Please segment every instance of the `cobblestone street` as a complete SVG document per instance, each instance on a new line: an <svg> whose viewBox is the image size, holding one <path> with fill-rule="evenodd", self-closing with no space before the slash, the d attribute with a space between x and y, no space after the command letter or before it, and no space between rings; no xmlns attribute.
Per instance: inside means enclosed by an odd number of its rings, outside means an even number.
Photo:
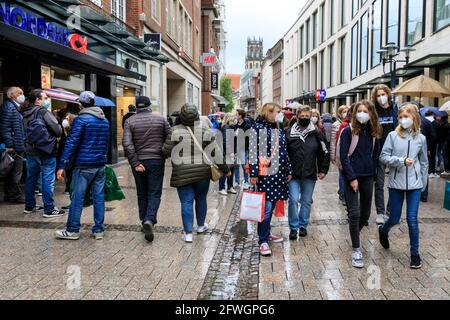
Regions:
<svg viewBox="0 0 450 320"><path fill-rule="evenodd" d="M169 187L170 165L167 169L162 201L154 243L148 245L140 231L134 184L128 165L123 163L115 169L128 200L120 202L107 203L108 210L106 214L107 232L104 241L95 241L90 235L89 226L92 222L92 208L87 209L83 216L84 226L81 239L75 242L59 241L54 238L54 230L65 226L66 216L48 221L37 214L25 217L22 212L24 207L0 205L0 299L263 299L450 299L450 213L442 208L444 179L431 179L429 202L422 205L420 213L421 250L424 266L420 271L409 270L409 246L408 229L405 223L393 230L391 237L391 250L387 251L380 247L373 214L370 227L362 232L363 248L366 266L362 271L352 268L350 263L351 247L344 207L337 205L337 175L331 173L325 181L317 184L312 213L312 222L308 237L297 241L272 245L273 257L260 259L254 225L238 219L239 197L233 196L224 197L217 193L217 186L213 184L208 201L209 208L207 222L212 230L203 236L194 235L194 244L186 244L181 240L182 228L179 200L175 190ZM288 238L287 218L279 219L273 218L273 232ZM57 185L57 206L67 205L68 196L63 194L62 185ZM73 274L79 271L81 276L80 286L73 286Z"/></svg>

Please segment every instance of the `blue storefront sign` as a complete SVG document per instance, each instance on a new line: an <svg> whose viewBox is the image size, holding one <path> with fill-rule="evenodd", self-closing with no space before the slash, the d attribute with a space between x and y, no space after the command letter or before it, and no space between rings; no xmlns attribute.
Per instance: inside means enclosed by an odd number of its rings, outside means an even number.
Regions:
<svg viewBox="0 0 450 320"><path fill-rule="evenodd" d="M324 89L317 89L316 92L316 101L321 102L325 101L326 99L326 90Z"/></svg>
<svg viewBox="0 0 450 320"><path fill-rule="evenodd" d="M44 18L35 16L33 13L25 11L22 7L12 7L10 3L4 2L0 4L0 21L6 24L35 35L63 46L69 47L77 51L85 53L87 52L87 39L77 34L73 34L66 28L60 26L52 22L47 22Z"/></svg>

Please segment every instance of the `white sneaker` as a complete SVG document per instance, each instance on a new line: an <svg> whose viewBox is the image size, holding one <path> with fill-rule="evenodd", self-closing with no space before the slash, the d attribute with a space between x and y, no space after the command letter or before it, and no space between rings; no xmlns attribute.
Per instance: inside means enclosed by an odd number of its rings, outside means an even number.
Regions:
<svg viewBox="0 0 450 320"><path fill-rule="evenodd" d="M361 252L359 251L354 251L352 255L352 266L356 268L362 268L364 267L363 256Z"/></svg>
<svg viewBox="0 0 450 320"><path fill-rule="evenodd" d="M445 178L446 178L450 177L450 172L444 172L442 173L441 173L440 177Z"/></svg>
<svg viewBox="0 0 450 320"><path fill-rule="evenodd" d="M237 191L233 188L231 188L227 191L232 194L237 194Z"/></svg>
<svg viewBox="0 0 450 320"><path fill-rule="evenodd" d="M437 177L437 175L432 173L430 174L429 175L429 179L433 179Z"/></svg>
<svg viewBox="0 0 450 320"><path fill-rule="evenodd" d="M208 231L209 228L207 224L205 222L204 226L198 227L197 229L197 233L199 234L206 233L204 232Z"/></svg>
<svg viewBox="0 0 450 320"><path fill-rule="evenodd" d="M229 193L225 190L220 190L219 193L220 195L227 196L228 194Z"/></svg>
<svg viewBox="0 0 450 320"><path fill-rule="evenodd" d="M242 187L244 191L245 190L247 190L251 187L250 186L248 183L244 183Z"/></svg>
<svg viewBox="0 0 450 320"><path fill-rule="evenodd" d="M233 188L236 188L234 189L239 188L240 188L240 184L238 183L234 183Z"/></svg>
<svg viewBox="0 0 450 320"><path fill-rule="evenodd" d="M376 220L377 225L383 225L385 222L385 218L383 214L378 214Z"/></svg>
<svg viewBox="0 0 450 320"><path fill-rule="evenodd" d="M80 233L73 233L69 232L66 230L59 230L55 232L55 235L57 239L66 240L78 240L80 237Z"/></svg>
<svg viewBox="0 0 450 320"><path fill-rule="evenodd" d="M184 233L182 239L184 241L187 243L192 243L193 241L193 234L191 233L188 234Z"/></svg>

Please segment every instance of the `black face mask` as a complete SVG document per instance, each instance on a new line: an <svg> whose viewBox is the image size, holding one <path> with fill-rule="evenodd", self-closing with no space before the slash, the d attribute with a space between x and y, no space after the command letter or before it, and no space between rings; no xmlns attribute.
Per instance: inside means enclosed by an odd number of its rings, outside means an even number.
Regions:
<svg viewBox="0 0 450 320"><path fill-rule="evenodd" d="M310 124L311 120L309 119L299 119L298 122L299 125L304 128L308 126Z"/></svg>

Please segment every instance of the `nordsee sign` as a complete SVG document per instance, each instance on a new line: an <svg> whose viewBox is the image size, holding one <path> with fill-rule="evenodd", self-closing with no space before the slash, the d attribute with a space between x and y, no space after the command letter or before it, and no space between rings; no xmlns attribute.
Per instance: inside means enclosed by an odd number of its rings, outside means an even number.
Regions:
<svg viewBox="0 0 450 320"><path fill-rule="evenodd" d="M37 17L31 13L26 11L20 7L12 7L9 3L0 3L0 21L6 24L30 33L53 42L73 49L79 52L87 53L87 38L84 38L77 34L71 34L69 30L52 22L47 22L41 17Z"/></svg>

